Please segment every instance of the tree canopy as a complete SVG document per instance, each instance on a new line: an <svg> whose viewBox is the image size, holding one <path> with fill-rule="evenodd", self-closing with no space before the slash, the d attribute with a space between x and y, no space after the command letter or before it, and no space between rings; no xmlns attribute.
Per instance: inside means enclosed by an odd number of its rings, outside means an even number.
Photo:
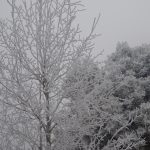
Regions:
<svg viewBox="0 0 150 150"><path fill-rule="evenodd" d="M68 130L69 132L70 130L74 133L68 135L73 141L71 146L75 145L74 146L79 149L86 149L88 148L94 150L104 149L105 150L112 149L116 150L120 149L137 149L140 147L149 145L149 136L150 138L149 129L149 109L150 105L149 101L150 99L149 95L150 91L150 75L149 73L150 65L148 64L150 59L150 45L143 45L139 47L130 48L127 43L119 43L116 48L116 52L109 56L105 63L104 67L100 67L95 63L89 60L89 59L75 65L68 75L64 85L64 89L66 96L70 99L69 104L69 120L72 120Z"/></svg>

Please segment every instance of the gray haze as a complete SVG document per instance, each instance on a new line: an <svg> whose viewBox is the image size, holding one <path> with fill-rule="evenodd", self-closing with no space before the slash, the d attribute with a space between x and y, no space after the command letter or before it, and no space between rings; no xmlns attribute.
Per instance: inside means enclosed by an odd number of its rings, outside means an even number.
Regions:
<svg viewBox="0 0 150 150"><path fill-rule="evenodd" d="M103 34L96 40L96 46L95 50L96 54L98 51L105 50L104 55L105 57L108 53L109 54L115 50L116 44L119 41L126 41L128 42L130 46L135 46L139 45L143 43L150 43L150 0L82 0L82 3L85 5L86 11L81 13L79 16L78 21L79 22L84 33L88 32L92 23L93 18L98 15L100 11L101 14L101 18L98 26L96 32ZM5 18L10 13L8 5L6 4L6 0L0 0L0 17L4 17Z"/></svg>

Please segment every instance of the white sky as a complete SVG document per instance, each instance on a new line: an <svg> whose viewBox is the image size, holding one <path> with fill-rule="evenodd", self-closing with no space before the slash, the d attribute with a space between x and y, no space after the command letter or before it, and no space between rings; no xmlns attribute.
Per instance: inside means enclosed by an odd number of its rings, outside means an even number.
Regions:
<svg viewBox="0 0 150 150"><path fill-rule="evenodd" d="M111 53L111 52L115 51L116 43L119 41L126 41L128 42L130 46L135 46L140 45L143 43L149 43L150 45L150 0L81 0L81 2L85 5L86 11L81 13L79 16L78 20L81 26L81 28L85 33L89 30L92 23L93 18L98 15L100 11L101 15L101 18L98 26L96 32L103 34L96 40L96 44L95 51L96 52L100 51L104 49L104 56ZM10 13L8 7L7 3L6 5L6 0L0 0L0 17L5 17Z"/></svg>
<svg viewBox="0 0 150 150"><path fill-rule="evenodd" d="M128 42L130 46L137 46L142 44L143 43L149 43L150 45L150 0L82 0L82 1L85 5L87 9L87 12L82 15L84 22L84 26L88 26L91 21L90 20L100 12L101 14L101 18L99 24L97 28L97 31L102 34L96 41L96 51L98 51L104 49L106 54L104 55L109 54L113 51L115 51L117 41L126 41ZM84 29L88 28L86 27L87 28L82 28Z"/></svg>

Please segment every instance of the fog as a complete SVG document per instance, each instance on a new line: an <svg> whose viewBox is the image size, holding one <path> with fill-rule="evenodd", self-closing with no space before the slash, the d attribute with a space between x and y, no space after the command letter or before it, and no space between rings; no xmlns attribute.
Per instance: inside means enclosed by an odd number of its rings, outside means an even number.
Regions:
<svg viewBox="0 0 150 150"><path fill-rule="evenodd" d="M135 46L140 45L143 43L150 43L150 22L149 18L150 10L150 1L148 0L112 0L114 1L106 0L82 0L82 4L84 4L86 10L78 15L77 21L80 25L83 32L83 34L88 32L89 31L93 20L100 12L101 16L99 23L97 27L96 32L101 34L101 36L96 39L95 44L95 48L94 52L97 53L100 51L104 50L104 54L103 57L115 51L115 48L118 41L126 41L128 42L130 46ZM7 0L1 0L0 5L0 17L5 18L10 15L9 7L6 1Z"/></svg>

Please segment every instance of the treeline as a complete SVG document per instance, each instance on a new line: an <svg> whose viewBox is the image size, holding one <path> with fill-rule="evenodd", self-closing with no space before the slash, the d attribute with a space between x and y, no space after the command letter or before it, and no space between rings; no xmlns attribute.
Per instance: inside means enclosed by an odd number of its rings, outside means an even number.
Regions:
<svg viewBox="0 0 150 150"><path fill-rule="evenodd" d="M150 45L144 45L134 48L130 48L127 43L118 43L116 50L105 62L103 66L100 66L89 59L82 60L75 63L66 78L63 89L66 97L70 101L65 104L67 109L63 111L65 117L62 117L61 125L58 129L58 149L63 146L64 150L69 149L82 150L84 149L89 150L127 150L150 149L150 102Z"/></svg>

